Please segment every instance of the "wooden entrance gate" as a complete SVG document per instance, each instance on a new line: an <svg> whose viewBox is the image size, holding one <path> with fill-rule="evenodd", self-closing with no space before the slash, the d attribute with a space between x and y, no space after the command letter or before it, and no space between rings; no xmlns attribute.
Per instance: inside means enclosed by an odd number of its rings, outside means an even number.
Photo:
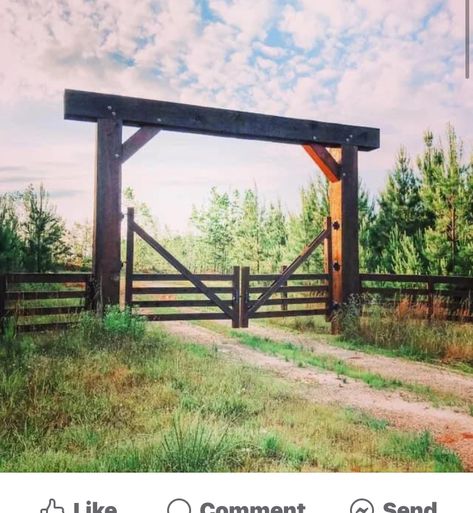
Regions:
<svg viewBox="0 0 473 513"><path fill-rule="evenodd" d="M325 315L328 321L333 306L332 295L332 273L333 269L331 253L331 219L327 218L325 229L298 255L290 265L283 268L281 275L252 275L249 267L243 267L241 274L240 327L248 327L249 319L254 318L294 317L298 316ZM325 244L324 259L325 274L295 274L296 271L313 253L323 243ZM262 307L280 305L281 310L261 310ZM299 297L288 297L288 294L299 293ZM296 309L288 309L288 305L296 305ZM279 293L282 297L274 299L273 296ZM323 304L323 308L313 308L317 305ZM268 286L260 283L271 282ZM251 298L254 294L260 294L255 298ZM257 285L253 285L254 282L261 282ZM300 293L304 293L303 297Z"/></svg>
<svg viewBox="0 0 473 513"><path fill-rule="evenodd" d="M135 222L133 209L129 207L127 215L128 221L126 259L125 304L130 307L138 309L139 314L152 321L197 320L231 320L234 328L247 327L251 318L286 317L320 315L330 316L332 303L331 222L329 217L324 229L281 274L251 274L249 267L233 267L233 274L194 274ZM170 264L179 274L134 273L133 266L135 233ZM305 262L322 243L325 243L325 264L326 272L321 274L295 274L296 270ZM296 297L288 297L295 293L305 293ZM190 282L190 286L182 286L182 282ZM289 309L290 305L297 305L297 309ZM252 299L253 294L259 294L258 298ZM274 310L273 306L280 306L280 310ZM264 307L270 307L270 310L260 310ZM159 314L151 310L160 309ZM313 308L320 304L323 308ZM208 283L218 282L217 286ZM281 297L273 298L278 293Z"/></svg>
<svg viewBox="0 0 473 513"><path fill-rule="evenodd" d="M240 269L235 266L233 274L194 274L188 269L134 221L134 210L129 207L128 212L125 291L125 302L127 306L138 308L141 315L152 321L195 320L205 319L210 320L231 319L233 328L239 327ZM133 269L134 247L134 237L135 233L177 270L178 274L134 274ZM153 286L143 286L135 287L136 282L147 283L154 282ZM150 309L161 309L161 313L149 313ZM183 282L190 282L191 286L178 286ZM219 282L218 286L206 285L210 282ZM198 307L200 311L182 311ZM191 295L191 299L181 299L181 295L187 296ZM171 286L162 286L159 282L165 282ZM231 282L221 286L222 282ZM141 297L135 301L135 296Z"/></svg>

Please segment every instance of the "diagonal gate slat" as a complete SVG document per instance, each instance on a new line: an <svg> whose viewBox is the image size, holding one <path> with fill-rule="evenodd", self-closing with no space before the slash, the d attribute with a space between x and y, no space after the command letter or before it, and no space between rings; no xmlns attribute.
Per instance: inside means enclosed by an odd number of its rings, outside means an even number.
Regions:
<svg viewBox="0 0 473 513"><path fill-rule="evenodd" d="M226 314L233 319L234 315L233 309L228 307L223 300L222 300L213 292L198 278L153 238L142 229L136 222L132 221L132 230L156 251L170 264L178 271L198 289L212 301Z"/></svg>
<svg viewBox="0 0 473 513"><path fill-rule="evenodd" d="M266 291L262 293L253 305L248 309L248 315L254 314L267 300L272 295L278 291L292 275L311 255L314 251L325 239L330 234L330 229L328 228L322 231L309 245L305 247L301 254L297 256L291 264L287 268L271 285Z"/></svg>

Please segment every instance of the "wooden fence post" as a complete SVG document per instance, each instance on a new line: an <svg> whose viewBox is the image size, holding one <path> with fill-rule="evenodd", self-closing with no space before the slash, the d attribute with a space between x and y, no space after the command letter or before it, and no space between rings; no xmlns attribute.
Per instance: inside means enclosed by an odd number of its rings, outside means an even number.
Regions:
<svg viewBox="0 0 473 513"><path fill-rule="evenodd" d="M126 262L125 285L125 307L132 307L133 291L133 273L134 251L134 208L129 207L127 211L127 226L126 249Z"/></svg>
<svg viewBox="0 0 473 513"><path fill-rule="evenodd" d="M327 323L331 320L333 312L333 272L332 249L332 223L331 218L329 215L326 219L326 224L327 236L324 242L324 271L328 276L327 280L328 290L328 297L326 307L327 312L326 319Z"/></svg>
<svg viewBox="0 0 473 513"><path fill-rule="evenodd" d="M240 266L235 266L233 267L232 290L233 288L232 297L232 308L233 312L232 321L232 328L240 328Z"/></svg>
<svg viewBox="0 0 473 513"><path fill-rule="evenodd" d="M285 301L283 300L288 298L288 293L285 291L281 292L281 294L283 301L281 305L281 310L283 311L287 311L288 309L287 301L286 303ZM281 268L281 273L285 273L283 272L287 269L287 265L283 265ZM287 281L283 283L282 287L287 287L288 282Z"/></svg>
<svg viewBox="0 0 473 513"><path fill-rule="evenodd" d="M1 274L0 277L0 335L3 335L5 328L6 306L6 291L7 289L6 284L7 282L5 274Z"/></svg>
<svg viewBox="0 0 473 513"><path fill-rule="evenodd" d="M240 328L247 328L249 324L248 313L250 296L249 291L249 283L250 267L242 267L241 270L240 305Z"/></svg>
<svg viewBox="0 0 473 513"><path fill-rule="evenodd" d="M432 319L434 311L434 294L435 292L434 287L434 283L433 278L429 277L427 282L428 292L428 321L430 322Z"/></svg>
<svg viewBox="0 0 473 513"><path fill-rule="evenodd" d="M95 282L93 274L86 279L85 286L85 302L84 307L87 312L91 310L96 311L96 289Z"/></svg>

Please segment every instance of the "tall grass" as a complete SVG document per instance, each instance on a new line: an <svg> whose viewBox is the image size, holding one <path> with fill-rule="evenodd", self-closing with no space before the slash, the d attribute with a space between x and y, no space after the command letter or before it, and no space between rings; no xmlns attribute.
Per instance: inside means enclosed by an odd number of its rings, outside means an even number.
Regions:
<svg viewBox="0 0 473 513"><path fill-rule="evenodd" d="M436 469L461 470L461 463L449 452L456 465L442 468L435 458L436 443L422 458L408 450L411 437L390 428L379 429L379 422L361 420L341 407L316 405L301 397L296 386L282 379L222 358L218 351L189 343L183 344L158 329L143 332L142 321L128 312L121 314L111 310L103 320L89 315L83 317L78 328L65 333L36 335L12 340L14 347L27 343L31 346L24 354L21 365L10 365L16 358L3 355L0 367L0 471L214 471L363 470L376 471L399 470L428 471Z"/></svg>
<svg viewBox="0 0 473 513"><path fill-rule="evenodd" d="M425 360L439 360L450 363L461 363L473 367L473 325L465 323L449 321L445 319L445 308L440 305L438 300L434 305L434 312L430 319L426 318L425 306L415 304L406 299L391 306L382 305L374 299L366 308L367 316L360 317L361 306L359 301L353 301L341 310L339 317L342 334L342 338L347 341L367 344L384 349L393 350L398 353L413 358Z"/></svg>

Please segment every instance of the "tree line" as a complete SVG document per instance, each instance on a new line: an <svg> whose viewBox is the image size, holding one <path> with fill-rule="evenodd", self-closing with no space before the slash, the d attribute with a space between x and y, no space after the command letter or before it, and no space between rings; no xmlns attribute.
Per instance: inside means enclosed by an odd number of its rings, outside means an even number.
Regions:
<svg viewBox="0 0 473 513"><path fill-rule="evenodd" d="M376 199L372 199L361 184L359 191L360 266L363 271L371 272L473 275L473 155L465 156L463 145L452 126L448 126L443 142L428 131L424 136L424 149L413 161L404 148L400 149L385 186ZM191 269L195 271L229 272L233 265L248 265L256 272L278 272L283 264L288 264L323 228L329 208L327 183L325 179L315 177L306 187L301 188L301 210L297 213L287 213L279 201L265 204L257 189L221 191L212 187L207 202L201 206L194 206L190 220L192 232L182 235L160 228L148 205L138 201L130 188L124 191L125 206L134 206L137 221ZM30 186L25 192L0 196L0 271L18 269L40 271L53 270L59 267L90 268L91 229L88 224L77 224L69 231L50 203L46 191L41 187L37 192ZM142 271L158 271L170 268L144 243L138 239L135 248L135 268ZM319 250L304 265L304 271L315 272L323 270L323 255Z"/></svg>

